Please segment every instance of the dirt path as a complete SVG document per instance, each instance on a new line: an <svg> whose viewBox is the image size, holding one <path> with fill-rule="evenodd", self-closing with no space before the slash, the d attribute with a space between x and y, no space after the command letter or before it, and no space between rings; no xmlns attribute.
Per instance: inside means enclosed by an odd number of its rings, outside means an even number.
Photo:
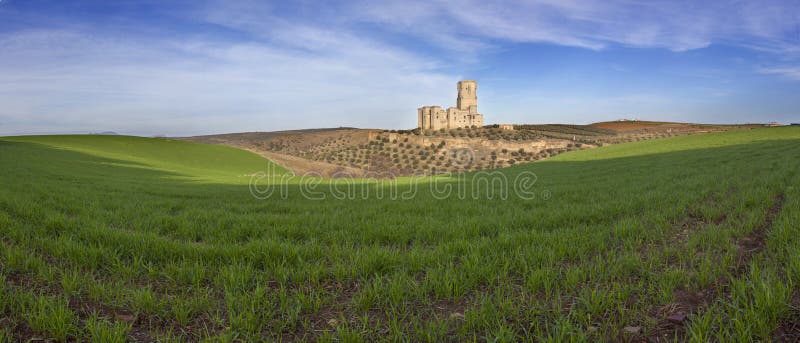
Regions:
<svg viewBox="0 0 800 343"><path fill-rule="evenodd" d="M260 155L287 169L291 170L296 175L320 175L327 178L362 177L368 173L361 169L337 165L323 162L308 160L303 158L272 152L247 148L242 148Z"/></svg>

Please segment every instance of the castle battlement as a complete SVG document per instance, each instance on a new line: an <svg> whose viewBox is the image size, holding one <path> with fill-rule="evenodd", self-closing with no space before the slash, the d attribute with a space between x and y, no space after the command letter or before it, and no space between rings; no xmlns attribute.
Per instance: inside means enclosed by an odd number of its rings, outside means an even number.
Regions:
<svg viewBox="0 0 800 343"><path fill-rule="evenodd" d="M458 82L457 87L458 95L455 107L450 107L444 110L439 106L423 106L418 109L418 128L435 130L442 129L449 129L462 127L479 126L483 126L483 115L477 112L477 82L473 80L463 80Z"/></svg>

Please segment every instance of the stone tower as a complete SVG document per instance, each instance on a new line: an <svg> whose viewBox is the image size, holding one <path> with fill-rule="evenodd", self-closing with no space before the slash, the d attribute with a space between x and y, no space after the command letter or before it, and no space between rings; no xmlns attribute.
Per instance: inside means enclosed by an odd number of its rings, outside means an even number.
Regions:
<svg viewBox="0 0 800 343"><path fill-rule="evenodd" d="M479 127L483 125L483 115L477 112L477 82L473 80L458 81L457 88L458 94L456 107L450 107L445 110L438 106L425 106L418 108L418 128L434 130L459 128L466 127Z"/></svg>
<svg viewBox="0 0 800 343"><path fill-rule="evenodd" d="M472 106L474 106L474 112L470 110L470 113L477 113L477 82L473 80L464 80L458 82L457 87L458 89L457 106L458 109L464 111L469 111Z"/></svg>

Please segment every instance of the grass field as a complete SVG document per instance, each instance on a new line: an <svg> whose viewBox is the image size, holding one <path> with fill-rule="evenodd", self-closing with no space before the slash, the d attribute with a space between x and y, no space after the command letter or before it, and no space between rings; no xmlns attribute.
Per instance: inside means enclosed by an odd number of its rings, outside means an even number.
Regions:
<svg viewBox="0 0 800 343"><path fill-rule="evenodd" d="M264 171L268 163L255 154L226 147L158 139L111 136L49 136L0 138L0 341L22 341L37 337L62 341L377 341L726 341L794 341L800 335L800 127L787 127L704 134L615 145L563 154L550 159L499 170L509 180L532 171L536 176L532 198L489 199L489 190L468 181L477 176L398 180L399 185L421 184L411 199L370 196L343 199L326 185L340 181L314 180L323 199L312 200L303 190L308 180L288 179L281 195L257 200L247 186L255 172ZM467 196L442 197L426 190L434 180L439 187L464 185ZM368 179L352 183L357 194L372 194L382 185ZM275 175L264 182L279 182L282 168L269 166Z"/></svg>

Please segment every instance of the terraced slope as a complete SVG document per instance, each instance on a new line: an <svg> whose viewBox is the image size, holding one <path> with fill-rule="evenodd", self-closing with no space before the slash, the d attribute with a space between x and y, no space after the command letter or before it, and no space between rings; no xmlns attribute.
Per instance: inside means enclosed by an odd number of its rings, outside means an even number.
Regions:
<svg viewBox="0 0 800 343"><path fill-rule="evenodd" d="M514 130L503 130L497 125L475 128L463 128L447 130L385 130L340 128L228 134L179 138L189 141L227 145L247 149L281 161L282 165L301 175L308 172L325 176L379 174L398 176L427 175L501 168L516 164L544 159L565 152L590 148L605 145L701 133L753 128L755 125L712 125L627 121L579 125L550 124L546 125L514 125ZM468 164L456 159L463 149L469 149L471 159Z"/></svg>

